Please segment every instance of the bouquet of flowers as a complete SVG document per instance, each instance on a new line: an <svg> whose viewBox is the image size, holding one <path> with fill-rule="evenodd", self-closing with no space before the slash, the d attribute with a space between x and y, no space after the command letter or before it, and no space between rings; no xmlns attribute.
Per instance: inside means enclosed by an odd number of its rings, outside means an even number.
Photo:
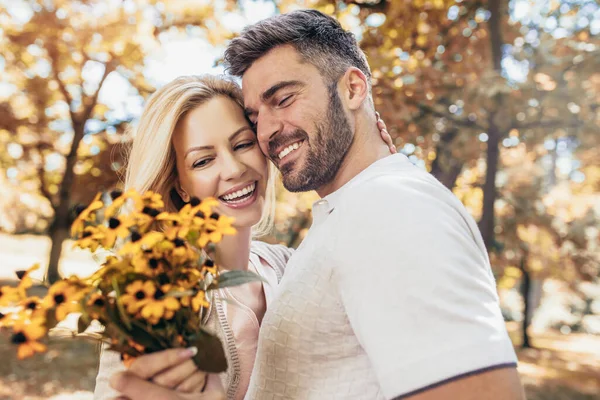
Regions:
<svg viewBox="0 0 600 400"><path fill-rule="evenodd" d="M87 278L70 277L54 283L43 298L27 297L27 291L32 285L31 274L39 265L18 273L20 281L17 287L0 286L0 306L7 314L0 313L0 328L12 329L12 341L18 348L18 357L22 359L47 349L44 343L49 331L71 313L79 313L78 332L84 332L94 319L103 325L102 340L109 343L111 349L120 352L126 364L141 355L171 348L195 346L199 350L194 359L198 367L206 371L218 373L227 370L226 360L220 340L203 327L203 317L210 308L208 292L215 289L260 280L259 276L248 271L221 271L210 257L212 248L226 235L235 234L231 218L212 212L218 201L211 198L201 201L195 198L176 213L162 211L164 204L160 195L150 192L140 194L132 190L125 193L118 191L98 194L87 208L78 210L79 214L72 225L71 232L76 246L95 252L99 247L109 250L110 254L95 273Z"/></svg>

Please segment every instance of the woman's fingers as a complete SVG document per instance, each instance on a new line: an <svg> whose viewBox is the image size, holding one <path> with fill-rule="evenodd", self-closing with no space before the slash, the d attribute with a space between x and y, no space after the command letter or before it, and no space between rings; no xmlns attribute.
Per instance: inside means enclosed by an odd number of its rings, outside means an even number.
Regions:
<svg viewBox="0 0 600 400"><path fill-rule="evenodd" d="M182 364L196 355L197 351L196 347L192 347L187 349L170 349L149 354L138 357L135 360L127 370L145 380L152 378L162 372Z"/></svg>
<svg viewBox="0 0 600 400"><path fill-rule="evenodd" d="M176 387L175 390L179 392L191 393L196 392L200 392L204 389L206 382L207 378L207 374L202 371L197 371L191 375Z"/></svg>
<svg viewBox="0 0 600 400"><path fill-rule="evenodd" d="M195 364L192 360L188 360L176 366L169 368L152 377L152 381L157 384L167 388L174 389L183 383L197 372L202 376L206 374L198 370Z"/></svg>
<svg viewBox="0 0 600 400"><path fill-rule="evenodd" d="M397 151L392 139L391 136L387 130L387 128L385 122L380 118L380 114L376 111L377 122L377 126L380 132L381 137L387 145L389 148L391 153L393 154L397 153Z"/></svg>

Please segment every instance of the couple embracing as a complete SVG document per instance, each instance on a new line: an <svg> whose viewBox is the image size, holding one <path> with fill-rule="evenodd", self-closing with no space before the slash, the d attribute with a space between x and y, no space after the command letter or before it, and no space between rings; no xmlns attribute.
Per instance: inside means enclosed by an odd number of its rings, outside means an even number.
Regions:
<svg viewBox="0 0 600 400"><path fill-rule="evenodd" d="M228 47L224 56L230 74L242 77L242 89L229 79L213 77L181 77L157 91L147 103L131 148L125 187L161 193L172 211L195 198L218 197L219 211L234 217L238 235L226 238L216 249L217 263L232 269L250 269L270 284L253 283L216 292L206 321L223 341L229 363L227 373L206 376L191 360L197 349L169 350L140 357L126 371L115 354L103 351L95 395L97 399L118 398L135 400L218 399L406 399L514 400L525 398L516 369L516 357L504 325L487 253L477 226L458 199L429 174L412 165L405 156L395 153L383 122L379 120L372 101L369 66L353 35L343 30L336 20L311 9L272 17L245 29ZM313 224L298 250L251 240L272 221L274 166L281 172L284 186L292 192L315 190L322 198L313 205Z"/></svg>

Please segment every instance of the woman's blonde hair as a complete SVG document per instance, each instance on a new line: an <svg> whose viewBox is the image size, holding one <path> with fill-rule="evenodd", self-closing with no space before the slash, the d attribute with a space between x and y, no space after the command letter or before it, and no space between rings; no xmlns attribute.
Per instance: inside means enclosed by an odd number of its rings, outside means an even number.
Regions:
<svg viewBox="0 0 600 400"><path fill-rule="evenodd" d="M127 157L127 165L125 177L125 190L134 189L141 193L150 190L163 195L166 211L176 211L185 204L176 190L177 175L175 150L172 142L173 134L179 121L190 111L218 96L224 96L233 100L243 109L243 99L240 87L233 81L225 76L189 76L179 77L158 90L149 98L136 128L130 132L132 138ZM276 170L270 162L266 191L265 205L261 219L253 228L253 236L261 236L269 233L273 224L275 204L275 180Z"/></svg>

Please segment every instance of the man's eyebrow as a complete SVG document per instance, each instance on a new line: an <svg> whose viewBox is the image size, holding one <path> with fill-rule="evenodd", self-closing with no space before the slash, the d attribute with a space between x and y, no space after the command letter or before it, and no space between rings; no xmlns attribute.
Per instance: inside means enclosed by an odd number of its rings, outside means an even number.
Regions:
<svg viewBox="0 0 600 400"><path fill-rule="evenodd" d="M275 84L261 94L261 102L267 102L280 90L287 87L292 86L304 86L303 82L296 80L289 81L282 81Z"/></svg>
<svg viewBox="0 0 600 400"><path fill-rule="evenodd" d="M287 87L294 86L306 86L303 82L296 80L292 80L288 81L282 81L275 84L261 94L260 99L261 97L261 102L267 102L280 90ZM249 107L245 107L245 113L247 117L258 112Z"/></svg>

